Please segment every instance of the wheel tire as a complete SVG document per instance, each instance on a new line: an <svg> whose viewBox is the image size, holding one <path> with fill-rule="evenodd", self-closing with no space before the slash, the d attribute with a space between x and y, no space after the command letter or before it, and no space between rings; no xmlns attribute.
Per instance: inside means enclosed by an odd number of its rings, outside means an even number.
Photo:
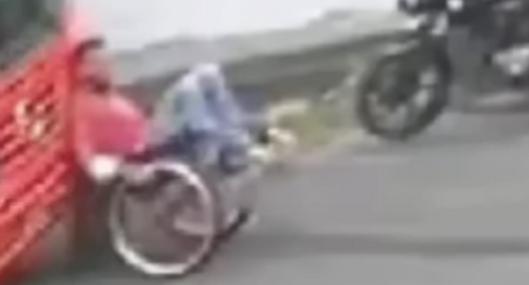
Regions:
<svg viewBox="0 0 529 285"><path fill-rule="evenodd" d="M402 141L421 132L440 116L448 104L450 80L448 72L443 61L439 58L434 59L433 65L440 76L440 79L433 89L433 94L432 98L413 122L411 122L406 126L397 130L389 130L378 125L369 105L369 97L384 68L395 61L402 60L397 56L386 56L377 60L364 74L360 79L357 86L357 96L355 102L356 117L361 125L367 132L391 141Z"/></svg>
<svg viewBox="0 0 529 285"><path fill-rule="evenodd" d="M140 273L153 277L183 277L198 270L207 264L217 247L217 236L220 231L221 224L219 202L216 192L207 182L205 177L188 164L180 162L171 161L158 163L158 167L171 171L178 178L185 179L199 195L201 202L205 206L204 209L213 229L211 236L206 237L202 245L193 256L184 262L164 263L151 260L143 254L135 249L127 238L124 227L120 218L123 204L123 199L127 193L124 189L118 189L111 199L109 214L109 227L112 246L115 252L126 264ZM156 191L154 188L150 191Z"/></svg>

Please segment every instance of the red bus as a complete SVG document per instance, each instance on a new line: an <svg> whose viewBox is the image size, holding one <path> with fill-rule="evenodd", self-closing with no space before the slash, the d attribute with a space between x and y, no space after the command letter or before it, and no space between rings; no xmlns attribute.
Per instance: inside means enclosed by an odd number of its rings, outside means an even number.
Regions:
<svg viewBox="0 0 529 285"><path fill-rule="evenodd" d="M71 139L72 132L70 114L72 106L74 82L73 75L78 64L73 56L76 49L89 35L77 13L62 0L1 0L0 5L0 283L4 284L6 279L28 273L51 262L47 259L54 256L64 256L72 251L74 243L75 181L76 174Z"/></svg>

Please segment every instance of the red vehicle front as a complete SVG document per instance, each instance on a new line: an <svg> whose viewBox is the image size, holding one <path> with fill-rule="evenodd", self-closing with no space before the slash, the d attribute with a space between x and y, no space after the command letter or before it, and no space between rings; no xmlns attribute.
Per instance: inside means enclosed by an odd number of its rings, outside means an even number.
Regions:
<svg viewBox="0 0 529 285"><path fill-rule="evenodd" d="M58 248L51 248L51 244L61 245L61 250L69 251L73 245L73 215L75 198L74 187L76 174L72 144L71 110L73 102L74 74L78 64L73 57L75 49L87 35L80 18L61 0L2 0L0 4L0 282L18 273L39 268L53 255L62 255ZM55 242L59 236L62 240Z"/></svg>

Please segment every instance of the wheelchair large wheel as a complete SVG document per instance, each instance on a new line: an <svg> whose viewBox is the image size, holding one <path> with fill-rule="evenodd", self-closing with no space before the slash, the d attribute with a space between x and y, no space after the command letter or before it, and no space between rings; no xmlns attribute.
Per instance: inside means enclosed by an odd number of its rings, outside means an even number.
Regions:
<svg viewBox="0 0 529 285"><path fill-rule="evenodd" d="M220 226L218 197L202 176L186 163L173 162L157 162L147 167L149 174L154 176L148 186L132 187L130 183L124 183L118 188L111 201L109 215L109 226L113 248L119 257L128 265L139 272L149 276L172 277L181 277L196 270L206 263L216 247L216 241Z"/></svg>

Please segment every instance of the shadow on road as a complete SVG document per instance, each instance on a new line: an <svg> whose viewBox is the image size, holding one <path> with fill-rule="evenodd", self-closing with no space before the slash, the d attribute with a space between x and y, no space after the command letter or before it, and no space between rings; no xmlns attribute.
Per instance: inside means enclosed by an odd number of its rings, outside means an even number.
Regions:
<svg viewBox="0 0 529 285"><path fill-rule="evenodd" d="M376 153L385 152L395 152L399 151L410 152L416 152L421 150L428 151L437 149L458 148L502 145L506 143L512 143L529 138L529 116L524 115L456 115L448 116L445 121L437 122L432 128L428 129L423 133L404 141L389 141L379 140L375 143L354 143L351 151L356 152Z"/></svg>
<svg viewBox="0 0 529 285"><path fill-rule="evenodd" d="M295 258L312 258L316 256L337 255L410 255L438 257L467 257L509 255L529 255L529 239L517 238L510 239L506 238L491 239L471 238L466 239L450 238L431 238L376 235L366 234L348 235L294 234L268 235L248 236L243 240L234 243L232 247L240 247L236 254L242 258L257 259L261 258L272 259Z"/></svg>
<svg viewBox="0 0 529 285"><path fill-rule="evenodd" d="M352 256L356 255L365 256L415 256L435 258L469 258L495 256L529 255L529 239L516 238L510 239L484 239L478 238L458 239L436 238L417 238L371 234L353 234L349 235L341 234L327 235L323 234L291 233L286 232L274 234L255 233L243 236L224 247L219 255L214 260L214 264L223 264L236 268L239 263L247 264L262 260L311 259L316 257L335 256ZM137 284L154 284L149 278L134 273L107 256L106 257L85 261L82 266L70 271L52 275L29 283L33 285L57 284L58 280L66 284L89 284L85 281L90 280L90 284L96 284L100 281L114 280L118 284L126 284L130 282Z"/></svg>

